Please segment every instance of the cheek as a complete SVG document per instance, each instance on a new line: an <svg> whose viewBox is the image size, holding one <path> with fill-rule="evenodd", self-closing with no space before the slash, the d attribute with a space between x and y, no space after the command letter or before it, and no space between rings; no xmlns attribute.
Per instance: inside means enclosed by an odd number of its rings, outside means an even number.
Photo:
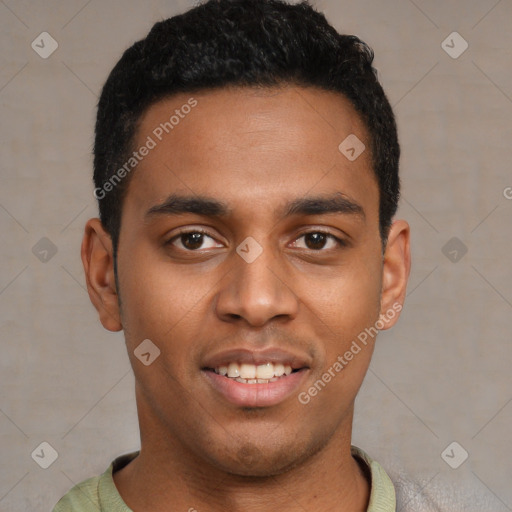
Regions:
<svg viewBox="0 0 512 512"><path fill-rule="evenodd" d="M122 319L126 344L139 391L148 405L154 410L163 413L162 404L174 403L176 407L186 408L187 402L193 398L189 395L187 382L191 364L189 360L193 344L196 339L201 339L200 327L197 323L197 316L204 304L205 292L200 279L190 279L186 272L174 269L165 258L165 254L151 246L140 243L131 245L126 244L121 252L123 256L119 261L119 280L122 303ZM136 357L142 342L149 339L160 351L155 359L146 366L143 360ZM150 352L156 350L150 347Z"/></svg>
<svg viewBox="0 0 512 512"><path fill-rule="evenodd" d="M365 375L371 358L376 331L374 327L379 317L380 308L381 268L379 256L371 259L362 256L341 267L328 279L322 280L320 286L315 287L314 293L305 293L312 280L310 276L301 282L302 295L306 307L311 313L311 321L315 324L316 337L322 341L323 351L320 363L315 369L315 380L324 378L329 381L328 386L334 397L342 388L342 395L349 398L355 395Z"/></svg>
<svg viewBox="0 0 512 512"><path fill-rule="evenodd" d="M325 321L326 327L331 329L333 334L340 335L345 338L347 334L357 334L358 329L363 329L377 320L380 309L381 276L382 270L379 258L368 258L362 257L355 257L343 264L333 269L329 275L324 275L320 278L316 275L304 275L296 282L301 299L318 318Z"/></svg>
<svg viewBox="0 0 512 512"><path fill-rule="evenodd" d="M118 261L120 291L122 302L122 318L126 339L129 344L134 344L140 339L150 338L160 346L169 346L168 341L184 328L194 312L204 306L205 287L209 284L198 276L187 275L191 272L184 267L173 267L165 258L165 254L146 244L140 243L126 246L120 253L124 256Z"/></svg>

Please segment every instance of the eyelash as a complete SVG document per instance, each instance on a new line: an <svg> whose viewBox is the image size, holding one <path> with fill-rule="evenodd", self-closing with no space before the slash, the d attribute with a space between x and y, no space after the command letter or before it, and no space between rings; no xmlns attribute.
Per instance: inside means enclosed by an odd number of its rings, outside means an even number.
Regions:
<svg viewBox="0 0 512 512"><path fill-rule="evenodd" d="M319 234L324 235L328 238L335 241L339 248L347 245L346 241L337 237L331 233L321 230L316 229L302 233L298 236L295 240L302 238L310 234ZM172 245L174 241L180 239L181 236L198 233L199 234L205 235L214 240L216 239L206 231L198 228L194 229L181 231L166 242L165 241L165 246ZM322 248L317 250L313 249L305 249L313 252L326 252L333 249L326 249ZM186 249L179 249L191 253L200 251L200 249L192 250L184 248Z"/></svg>

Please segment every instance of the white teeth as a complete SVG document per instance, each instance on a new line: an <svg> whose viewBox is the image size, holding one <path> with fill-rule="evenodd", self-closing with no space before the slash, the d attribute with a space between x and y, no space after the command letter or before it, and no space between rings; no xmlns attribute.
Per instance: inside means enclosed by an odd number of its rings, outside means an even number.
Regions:
<svg viewBox="0 0 512 512"><path fill-rule="evenodd" d="M256 365L245 363L239 364L233 362L226 366L221 366L214 369L214 371L218 374L232 378L240 382L247 383L265 383L277 381L279 377L291 375L292 369L290 365L284 365L280 363L276 363L274 364L270 362L256 366Z"/></svg>
<svg viewBox="0 0 512 512"><path fill-rule="evenodd" d="M284 373L284 365L280 363L276 363L275 365L274 363L274 375L277 377L279 377L283 375Z"/></svg>
<svg viewBox="0 0 512 512"><path fill-rule="evenodd" d="M240 377L239 365L236 363L230 363L228 366L227 375L228 377L237 378L235 377Z"/></svg>
<svg viewBox="0 0 512 512"><path fill-rule="evenodd" d="M267 379L250 379L236 378L235 381L245 384L252 384L261 383L265 384L277 380L277 378Z"/></svg>
<svg viewBox="0 0 512 512"><path fill-rule="evenodd" d="M257 366L256 369L256 377L259 379L269 379L273 377L274 375L274 366L271 362L266 364Z"/></svg>
<svg viewBox="0 0 512 512"><path fill-rule="evenodd" d="M244 379L254 379L256 376L256 366L251 364L246 364L244 363L240 365L240 377Z"/></svg>

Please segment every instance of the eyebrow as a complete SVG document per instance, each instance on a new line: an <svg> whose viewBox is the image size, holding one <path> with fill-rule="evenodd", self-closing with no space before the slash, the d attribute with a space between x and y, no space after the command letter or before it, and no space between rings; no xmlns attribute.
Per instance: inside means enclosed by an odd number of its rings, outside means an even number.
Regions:
<svg viewBox="0 0 512 512"><path fill-rule="evenodd" d="M341 213L344 214L351 214L365 219L365 213L363 207L358 203L349 198L345 195L341 193L337 193L330 196L307 197L294 200L286 205L285 210L284 217L288 217L294 215L320 215Z"/></svg>
<svg viewBox="0 0 512 512"><path fill-rule="evenodd" d="M286 218L295 215L302 215L307 216L333 214L339 213L354 215L365 220L365 212L361 205L341 193L337 193L329 196L320 196L300 198L287 202L283 209L283 217ZM185 196L172 194L162 203L152 207L145 213L146 220L157 215L179 215L187 213L191 213L203 216L223 218L232 214L233 210L226 203L207 196Z"/></svg>

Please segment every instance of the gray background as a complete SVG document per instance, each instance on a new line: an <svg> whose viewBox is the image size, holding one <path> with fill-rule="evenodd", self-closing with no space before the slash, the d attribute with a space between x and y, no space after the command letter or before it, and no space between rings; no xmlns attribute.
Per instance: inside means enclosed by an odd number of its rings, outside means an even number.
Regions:
<svg viewBox="0 0 512 512"><path fill-rule="evenodd" d="M347 1L319 0L316 4L340 31L358 35L375 49L378 74L396 111L403 153L402 164L403 195L399 215L412 226L413 265L406 305L399 325L380 335L371 367L358 399L353 442L383 464L404 494L402 510L512 511L511 371L512 277L511 270L512 180L509 149L512 132L512 4L510 0L451 1L431 0ZM85 291L79 251L85 220L97 215L91 177L93 129L97 96L108 73L126 47L145 35L154 22L194 5L189 1L48 1L0 0L0 138L1 142L0 227L2 235L0 275L0 511L48 511L73 484L103 471L114 457L139 447L133 380L121 334L104 331ZM48 59L41 58L30 46L43 30L49 32L60 46ZM45 440L58 451L58 459L47 469L40 468L30 455ZM440 455L455 440L470 454L468 460L453 470ZM455 30L470 44L467 50L454 60L441 44ZM457 446L446 461L459 462L462 451ZM459 39L447 39L452 52L462 49ZM58 249L53 253L44 236Z"/></svg>

